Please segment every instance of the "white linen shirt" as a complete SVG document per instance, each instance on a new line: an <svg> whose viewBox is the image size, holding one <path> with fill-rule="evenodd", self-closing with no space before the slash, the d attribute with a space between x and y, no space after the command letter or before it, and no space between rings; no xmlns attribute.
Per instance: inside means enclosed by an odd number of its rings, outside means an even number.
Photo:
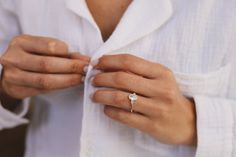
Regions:
<svg viewBox="0 0 236 157"><path fill-rule="evenodd" d="M84 0L0 0L0 52L4 52L10 40L18 34L29 34L39 36L47 36L57 38L66 42L69 46L71 51L78 51L91 57L93 61L105 54L129 53L143 58L147 60L160 63L172 69L175 74L177 82L183 94L194 98L196 106L197 118L197 128L198 144L196 148L163 144L143 133L112 120L104 115L102 105L96 105L91 101L90 96L96 89L91 84L91 78L97 72L89 67L84 86L70 88L52 93L38 96L33 99L35 107L28 132L26 157L231 157L236 156L236 78L235 58L236 48L236 0L134 0L128 8L112 35L105 43L102 39L101 33L90 13ZM23 114L18 115L7 111L0 106L0 129L13 127L25 123L26 119L22 118ZM23 105L24 111L29 106Z"/></svg>

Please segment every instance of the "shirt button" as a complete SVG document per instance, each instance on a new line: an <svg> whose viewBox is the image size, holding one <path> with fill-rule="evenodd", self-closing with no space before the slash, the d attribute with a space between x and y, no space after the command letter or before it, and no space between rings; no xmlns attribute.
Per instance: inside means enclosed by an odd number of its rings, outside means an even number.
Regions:
<svg viewBox="0 0 236 157"><path fill-rule="evenodd" d="M82 157L90 157L91 156L90 153L88 146L84 146L81 151L83 155Z"/></svg>
<svg viewBox="0 0 236 157"><path fill-rule="evenodd" d="M91 152L92 154L91 150L91 147L87 146L85 153L87 157L91 157Z"/></svg>
<svg viewBox="0 0 236 157"><path fill-rule="evenodd" d="M92 151L92 149L90 141L89 142L88 138L84 144L84 147L83 145L81 152L82 150L83 157L91 157Z"/></svg>

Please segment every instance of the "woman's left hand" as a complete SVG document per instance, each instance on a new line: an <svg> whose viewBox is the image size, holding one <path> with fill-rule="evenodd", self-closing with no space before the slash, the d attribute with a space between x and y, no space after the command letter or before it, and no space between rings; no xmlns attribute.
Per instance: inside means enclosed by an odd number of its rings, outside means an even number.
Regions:
<svg viewBox="0 0 236 157"><path fill-rule="evenodd" d="M93 68L104 71L96 75L93 80L93 85L97 87L107 87L108 89L97 90L93 96L93 101L99 104L105 104L105 114L109 117L131 127L138 129L150 135L163 143L171 144L192 145L196 145L196 115L194 102L183 95L179 89L174 76L171 70L159 64L150 62L140 58L127 54L123 54L119 55L107 55L100 58L98 62ZM139 96L133 107L134 112L130 113L131 103L127 96L135 92Z"/></svg>

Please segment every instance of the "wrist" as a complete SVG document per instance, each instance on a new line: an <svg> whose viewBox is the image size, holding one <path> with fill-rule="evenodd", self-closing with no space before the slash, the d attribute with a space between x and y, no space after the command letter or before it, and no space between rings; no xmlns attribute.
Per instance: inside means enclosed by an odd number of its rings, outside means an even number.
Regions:
<svg viewBox="0 0 236 157"><path fill-rule="evenodd" d="M4 108L8 110L13 111L16 109L17 105L21 103L22 100L14 98L10 96L2 89L1 84L0 86L0 100L1 104Z"/></svg>
<svg viewBox="0 0 236 157"><path fill-rule="evenodd" d="M185 144L189 146L196 146L197 144L197 133L196 118L196 114L195 103L193 99L192 98L188 98L186 99L188 102L188 104L190 108L191 114L189 124L190 132L189 136L190 135L186 143Z"/></svg>

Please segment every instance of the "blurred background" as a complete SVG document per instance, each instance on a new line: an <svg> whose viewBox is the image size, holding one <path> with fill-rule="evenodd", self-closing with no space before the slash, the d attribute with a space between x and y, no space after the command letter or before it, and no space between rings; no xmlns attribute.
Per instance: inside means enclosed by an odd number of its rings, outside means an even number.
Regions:
<svg viewBox="0 0 236 157"><path fill-rule="evenodd" d="M27 129L28 125L21 125L21 126L11 129L0 131L0 157L23 157L24 155L25 148L25 144ZM34 104L31 102L30 106L29 111L25 117L28 119L30 119L32 112Z"/></svg>
<svg viewBox="0 0 236 157"><path fill-rule="evenodd" d="M26 131L27 127L25 124L24 126L20 126L16 128L13 129L0 131L0 157L23 157L25 144Z"/></svg>

